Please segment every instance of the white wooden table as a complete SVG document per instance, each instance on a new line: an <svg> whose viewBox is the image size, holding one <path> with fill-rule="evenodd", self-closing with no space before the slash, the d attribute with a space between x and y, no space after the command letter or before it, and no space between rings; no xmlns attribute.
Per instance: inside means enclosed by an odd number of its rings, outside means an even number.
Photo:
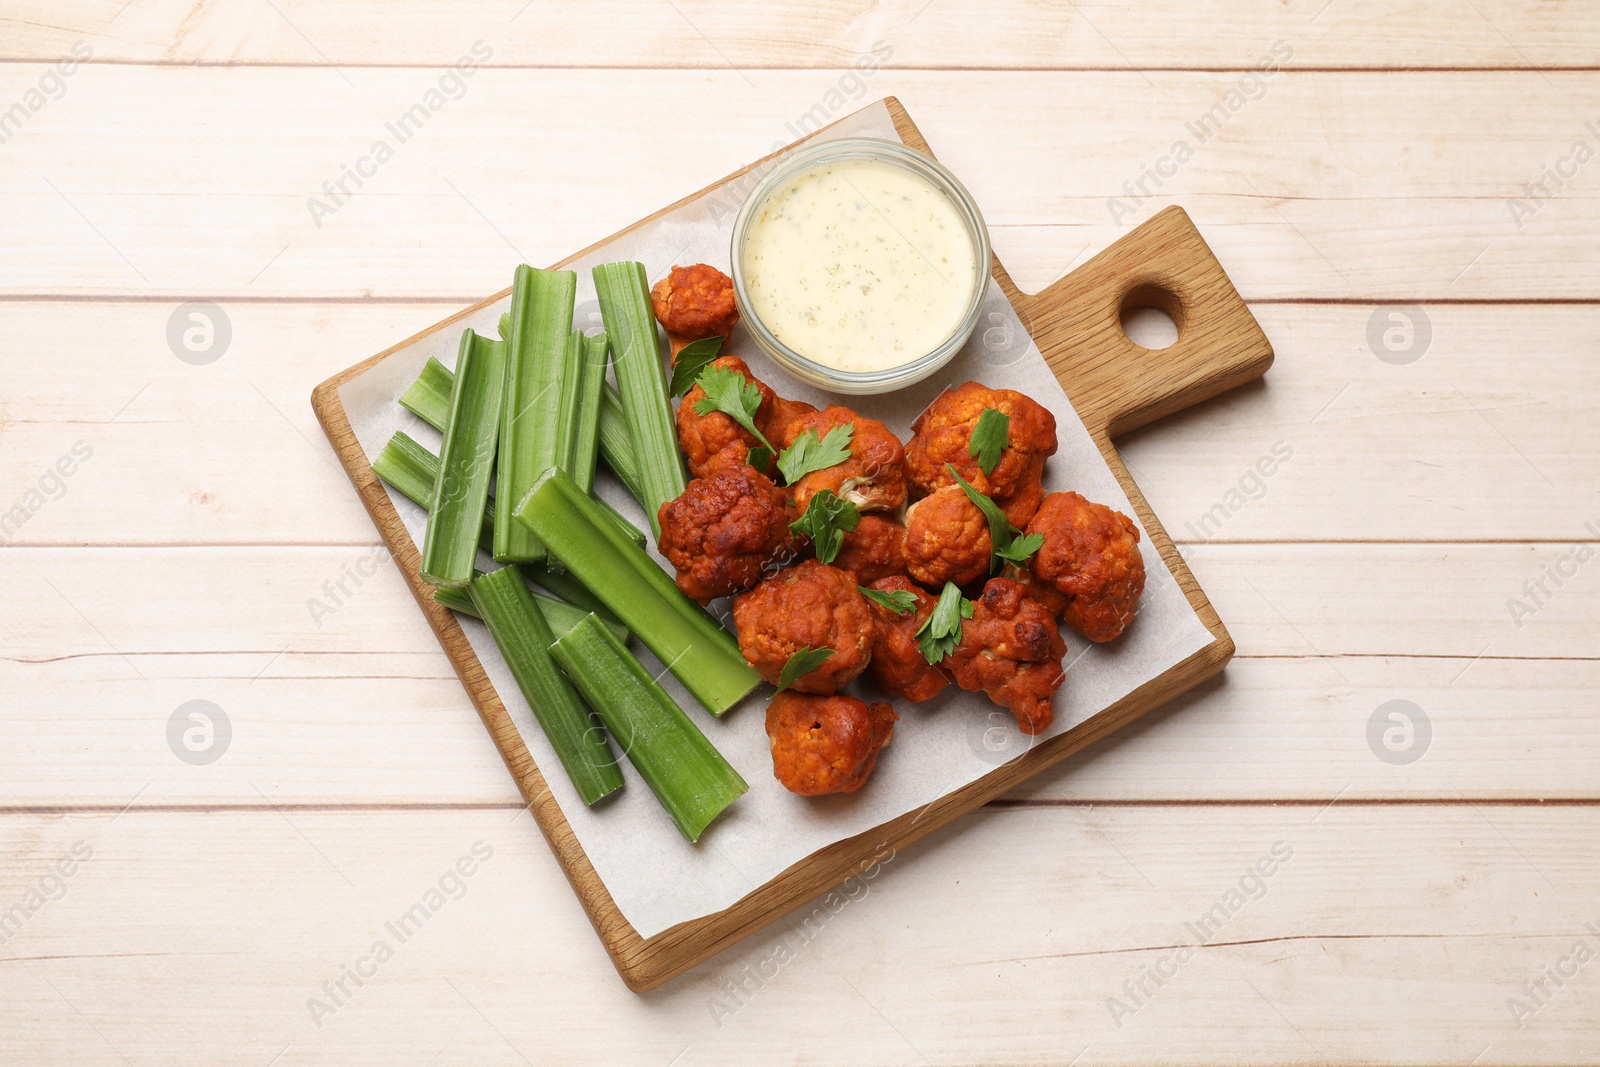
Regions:
<svg viewBox="0 0 1600 1067"><path fill-rule="evenodd" d="M1600 1061L1600 707L1600 562L1600 316L1600 8L1524 0L1052 3L989 0L761 4L664 0L450 4L420 0L4 0L0 10L0 539L0 707L0 1060L7 1064L1026 1063L1567 1063ZM1128 462L1240 645L1225 677L896 859L819 930L779 924L650 995L631 995L613 973L467 701L318 431L307 403L312 384L504 284L514 262L548 263L729 172L816 123L894 93L987 211L996 250L1025 291L1038 289L1168 202L1188 208L1276 344L1268 379L1126 439ZM231 735L169 745L169 719L190 700L221 708ZM439 887L423 929L399 944L384 926ZM370 150L417 103L427 120L380 163ZM181 336L195 302L230 334ZM477 847L471 878L444 877Z"/></svg>

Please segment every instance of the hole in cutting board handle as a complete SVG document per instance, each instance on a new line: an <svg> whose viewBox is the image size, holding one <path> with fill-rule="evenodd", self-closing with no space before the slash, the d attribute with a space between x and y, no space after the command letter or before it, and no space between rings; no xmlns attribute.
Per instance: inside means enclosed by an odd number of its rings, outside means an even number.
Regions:
<svg viewBox="0 0 1600 1067"><path fill-rule="evenodd" d="M1161 286L1147 283L1135 286L1124 295L1120 304L1119 319L1124 335L1136 345L1149 350L1159 350L1171 347L1183 333L1184 313L1182 302L1174 292Z"/></svg>

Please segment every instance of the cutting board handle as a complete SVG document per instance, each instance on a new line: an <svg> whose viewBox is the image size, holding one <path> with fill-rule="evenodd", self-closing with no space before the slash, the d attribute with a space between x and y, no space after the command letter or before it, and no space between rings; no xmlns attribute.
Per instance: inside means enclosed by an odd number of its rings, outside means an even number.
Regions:
<svg viewBox="0 0 1600 1067"><path fill-rule="evenodd" d="M1185 211L1171 205L1039 294L1020 296L1020 307L1032 335L1090 432L1104 441L1264 375L1274 359L1271 344ZM1144 348L1128 338L1120 323L1124 309L1147 306L1165 311L1177 326L1178 339L1159 351Z"/></svg>

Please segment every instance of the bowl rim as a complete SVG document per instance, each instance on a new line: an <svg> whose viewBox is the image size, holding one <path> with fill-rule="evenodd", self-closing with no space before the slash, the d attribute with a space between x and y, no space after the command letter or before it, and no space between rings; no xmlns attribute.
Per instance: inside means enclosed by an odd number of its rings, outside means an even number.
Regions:
<svg viewBox="0 0 1600 1067"><path fill-rule="evenodd" d="M799 151L775 165L747 195L735 219L730 240L731 277L742 320L761 347L778 362L803 377L855 394L885 392L918 382L949 362L970 338L979 321L993 275L992 251L986 222L974 198L958 178L934 158L900 141L874 137L847 137L827 140ZM780 341L757 315L747 295L742 252L751 218L782 184L802 172L835 158L878 159L919 173L951 201L963 219L974 245L976 274L973 294L958 325L943 342L924 356L890 368L868 371L846 371L816 362Z"/></svg>

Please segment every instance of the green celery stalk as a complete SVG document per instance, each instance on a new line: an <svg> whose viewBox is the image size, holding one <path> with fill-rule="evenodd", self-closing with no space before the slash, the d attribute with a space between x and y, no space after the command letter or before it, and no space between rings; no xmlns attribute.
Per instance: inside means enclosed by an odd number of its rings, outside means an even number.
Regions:
<svg viewBox="0 0 1600 1067"><path fill-rule="evenodd" d="M376 475L407 497L425 508L430 507L438 474L439 458L403 431L396 431L370 465Z"/></svg>
<svg viewBox="0 0 1600 1067"><path fill-rule="evenodd" d="M420 574L434 585L462 585L472 581L500 426L503 376L503 346L468 329L463 332L436 480L421 557Z"/></svg>
<svg viewBox="0 0 1600 1067"><path fill-rule="evenodd" d="M503 502L519 502L543 471L560 463L567 451L557 432L563 392L562 373L575 300L576 280L575 272L538 270L522 264L516 268L510 317L511 333L505 363L505 393L496 497ZM532 561L544 558L543 548L528 530L513 522L508 508L497 509L493 556L498 561Z"/></svg>
<svg viewBox="0 0 1600 1067"><path fill-rule="evenodd" d="M555 637L517 568L507 566L474 579L469 587L472 600L507 662L523 694L585 805L589 805L623 786L623 778L601 725L554 663L549 648ZM596 621L600 633L608 632Z"/></svg>
<svg viewBox="0 0 1600 1067"><path fill-rule="evenodd" d="M644 506L645 494L634 449L632 437L618 392L609 382L603 388L599 425L599 451L607 466L638 503ZM660 535L655 516L651 513L650 520L653 534Z"/></svg>
<svg viewBox="0 0 1600 1067"><path fill-rule="evenodd" d="M660 341L650 301L645 270L640 262L629 261L597 265L591 270L604 322L611 344L613 363L622 406L631 435L641 493L640 503L654 526L659 507L683 493L686 481L663 369Z"/></svg>
<svg viewBox="0 0 1600 1067"><path fill-rule="evenodd" d="M650 557L612 524L598 504L558 470L549 470L538 481L516 510L516 519L528 525L548 550L654 652L713 715L721 715L760 684L760 676L746 664L733 637L699 606L678 590L673 580Z"/></svg>
<svg viewBox="0 0 1600 1067"><path fill-rule="evenodd" d="M626 644L630 636L629 631L613 620L586 609L531 590L534 600L554 634L564 634L580 621L594 614L621 643ZM447 587L435 587L433 600L457 612L481 619L468 587Z"/></svg>
<svg viewBox="0 0 1600 1067"><path fill-rule="evenodd" d="M448 416L451 393L453 385L453 373L435 358L430 356L420 375L399 399L400 404L439 430L443 430Z"/></svg>
<svg viewBox="0 0 1600 1067"><path fill-rule="evenodd" d="M747 784L636 658L594 616L586 617L550 646L551 654L591 706L688 841L696 842L708 824L749 788Z"/></svg>
<svg viewBox="0 0 1600 1067"><path fill-rule="evenodd" d="M608 340L604 332L592 336L581 336L581 356L578 380L574 393L576 400L576 423L571 440L571 455L563 468L580 488L592 493L599 442L599 427L608 363Z"/></svg>
<svg viewBox="0 0 1600 1067"><path fill-rule="evenodd" d="M438 471L438 457L403 431L397 430L371 465L374 473L412 500L426 508L431 506L431 498ZM642 547L646 544L646 535L606 501L597 497L596 502L605 509L612 520L629 538ZM493 497L486 501L482 544L486 551L491 549L493 524L496 508Z"/></svg>

